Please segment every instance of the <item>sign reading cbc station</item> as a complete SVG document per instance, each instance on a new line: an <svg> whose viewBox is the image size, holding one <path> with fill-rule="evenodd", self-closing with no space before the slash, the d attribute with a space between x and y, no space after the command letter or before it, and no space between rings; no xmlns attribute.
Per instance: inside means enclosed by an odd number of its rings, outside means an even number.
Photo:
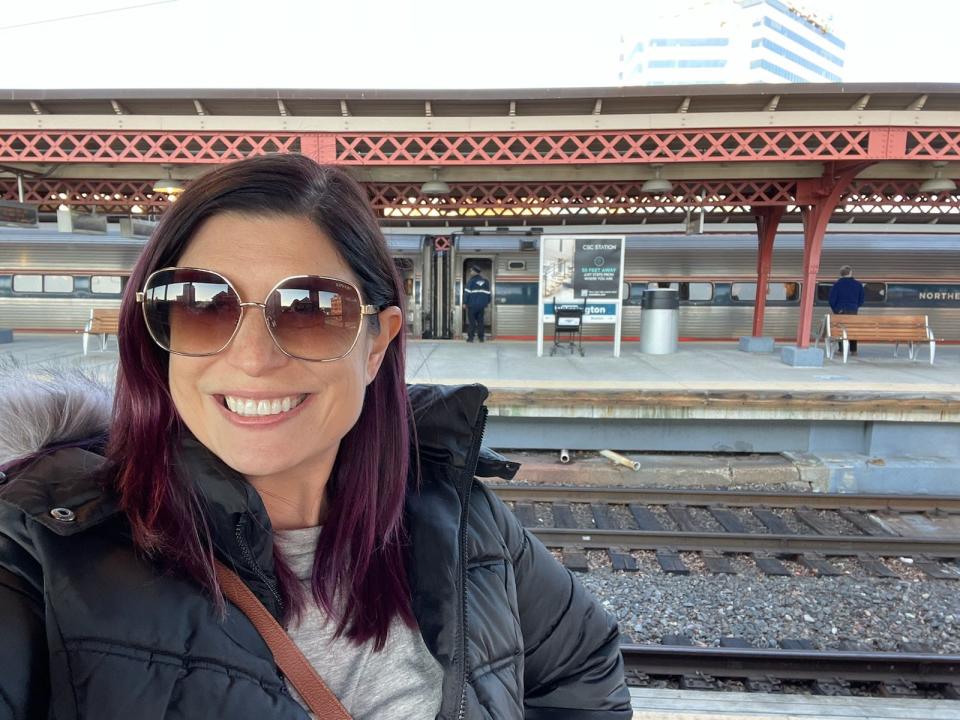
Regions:
<svg viewBox="0 0 960 720"><path fill-rule="evenodd" d="M0 200L0 226L13 227L21 227L34 228L38 227L38 222L39 214L37 205L17 202Z"/></svg>
<svg viewBox="0 0 960 720"><path fill-rule="evenodd" d="M538 355L542 355L543 323L556 323L555 305L576 305L582 308L582 321L583 325L614 324L614 355L619 357L619 351L622 317L625 236L553 236L543 235L540 241L539 305L540 319L538 337Z"/></svg>

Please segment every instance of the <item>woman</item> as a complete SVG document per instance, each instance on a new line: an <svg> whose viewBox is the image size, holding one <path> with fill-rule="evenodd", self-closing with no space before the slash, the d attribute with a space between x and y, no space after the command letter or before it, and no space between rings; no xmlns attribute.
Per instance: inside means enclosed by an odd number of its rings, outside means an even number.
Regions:
<svg viewBox="0 0 960 720"><path fill-rule="evenodd" d="M0 716L19 718L306 718L307 714L255 627L221 592L214 561L232 569L288 634L354 718L629 718L616 625L474 475L510 477L517 467L481 447L487 393L482 386L405 388L402 289L376 220L359 186L343 172L296 155L253 158L217 169L195 182L163 219L132 273L120 314L120 362L111 418L93 388L46 381L37 392L18 382L0 416L19 420L0 434L40 438L6 450L6 479L0 498ZM24 431L27 416L48 426Z"/></svg>

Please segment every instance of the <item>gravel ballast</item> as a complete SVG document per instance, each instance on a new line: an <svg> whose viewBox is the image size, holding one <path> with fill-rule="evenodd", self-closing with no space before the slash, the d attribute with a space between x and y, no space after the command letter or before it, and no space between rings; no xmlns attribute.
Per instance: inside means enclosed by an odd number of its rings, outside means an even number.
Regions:
<svg viewBox="0 0 960 720"><path fill-rule="evenodd" d="M876 651L901 651L906 643L919 643L938 653L960 654L960 582L947 580L920 581L846 577L781 577L698 574L675 576L646 570L643 563L639 573L616 572L602 567L577 577L619 621L624 638L637 643L660 643L664 635L687 635L698 645L717 646L721 637L741 637L758 647L777 647L783 639L808 639L819 649L839 649L841 641L854 641Z"/></svg>

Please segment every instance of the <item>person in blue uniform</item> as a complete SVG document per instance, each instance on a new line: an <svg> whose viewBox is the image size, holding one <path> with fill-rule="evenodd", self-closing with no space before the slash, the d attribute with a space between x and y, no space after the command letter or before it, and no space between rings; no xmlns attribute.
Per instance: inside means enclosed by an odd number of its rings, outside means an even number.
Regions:
<svg viewBox="0 0 960 720"><path fill-rule="evenodd" d="M853 277L853 270L851 266L845 264L840 271L840 277L832 286L829 297L829 302L832 312L836 314L857 314L865 299L864 285ZM857 353L857 341L853 340L850 344L850 353Z"/></svg>
<svg viewBox="0 0 960 720"><path fill-rule="evenodd" d="M468 335L467 342L473 342L474 336L478 337L479 342L484 342L484 312L491 299L490 282L483 276L479 267L473 266L471 270L471 276L465 288L465 302L468 313Z"/></svg>

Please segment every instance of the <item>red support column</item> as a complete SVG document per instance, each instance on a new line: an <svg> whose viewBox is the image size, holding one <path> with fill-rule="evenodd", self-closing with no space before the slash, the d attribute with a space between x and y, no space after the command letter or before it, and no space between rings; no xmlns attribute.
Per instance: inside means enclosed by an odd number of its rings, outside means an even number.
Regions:
<svg viewBox="0 0 960 720"><path fill-rule="evenodd" d="M754 210L758 234L757 282L752 334L753 338L763 336L763 328L766 300L768 281L772 263L774 241L780 220L786 209L786 206L762 206Z"/></svg>
<svg viewBox="0 0 960 720"><path fill-rule="evenodd" d="M797 184L797 201L801 208L804 230L803 278L801 302L801 311L797 334L797 348L809 348L812 325L814 301L816 294L816 281L825 231L831 215L853 179L866 167L873 163L857 163L841 167L836 164L828 165L822 177L817 179L800 180Z"/></svg>

